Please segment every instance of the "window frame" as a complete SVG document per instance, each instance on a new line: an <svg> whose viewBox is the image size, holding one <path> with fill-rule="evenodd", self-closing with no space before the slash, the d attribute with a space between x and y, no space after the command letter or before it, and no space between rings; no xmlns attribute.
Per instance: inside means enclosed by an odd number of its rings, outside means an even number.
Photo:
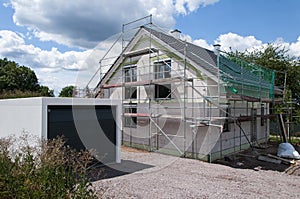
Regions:
<svg viewBox="0 0 300 199"><path fill-rule="evenodd" d="M136 82L137 80L137 65L127 65L129 66L125 66L123 67L124 73L124 82ZM130 73L129 74L129 75L126 74Z"/></svg>
<svg viewBox="0 0 300 199"><path fill-rule="evenodd" d="M155 61L154 64L154 74L155 72L154 78L156 79L160 79L171 78L171 67L172 63L170 59L165 59L167 60L163 60Z"/></svg>
<svg viewBox="0 0 300 199"><path fill-rule="evenodd" d="M124 114L124 121L123 119L124 123L123 126L126 127L133 128L137 128L137 116L125 116ZM132 113L136 114L137 112L137 104L135 103L132 103L124 105L124 113Z"/></svg>
<svg viewBox="0 0 300 199"><path fill-rule="evenodd" d="M137 65L128 65L123 67L124 75L124 82L127 83L132 82L136 82L137 80ZM124 93L124 99L137 99L137 87L135 86L125 86Z"/></svg>

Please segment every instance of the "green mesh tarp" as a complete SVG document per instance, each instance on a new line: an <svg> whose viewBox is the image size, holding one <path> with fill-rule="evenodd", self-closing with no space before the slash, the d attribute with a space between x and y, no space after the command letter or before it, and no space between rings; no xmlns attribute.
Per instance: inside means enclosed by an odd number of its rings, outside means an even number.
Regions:
<svg viewBox="0 0 300 199"><path fill-rule="evenodd" d="M255 98L269 98L274 99L274 85L275 75L273 70L262 67L239 59L235 59L235 61L231 61L231 60L221 55L219 61L220 75L222 79L225 84L225 91L230 93L239 94L237 95L247 96Z"/></svg>

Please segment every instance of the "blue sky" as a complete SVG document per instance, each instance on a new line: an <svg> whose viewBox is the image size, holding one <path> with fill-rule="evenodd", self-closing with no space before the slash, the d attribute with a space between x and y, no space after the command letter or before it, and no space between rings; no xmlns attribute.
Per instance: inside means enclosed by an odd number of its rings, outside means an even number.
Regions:
<svg viewBox="0 0 300 199"><path fill-rule="evenodd" d="M23 65L31 67L36 73L41 83L55 90L56 95L64 85L84 85L86 80L77 78L85 71L89 71L90 76L98 67L97 63L106 50L95 52L94 47L110 36L120 32L122 24L147 15L152 14L154 23L170 30L176 28L182 31L182 37L187 40L203 47L211 49L213 44L217 43L221 44L223 50L249 50L260 47L273 42L278 43L288 49L291 56L300 56L300 14L298 10L300 6L300 0L173 0L131 0L113 1L109 0L93 1L76 0L72 1L50 0L39 1L35 0L2 0L0 7L0 57L14 60Z"/></svg>
<svg viewBox="0 0 300 199"><path fill-rule="evenodd" d="M221 0L212 6L208 6L200 9L196 12L184 17L180 15L176 20L176 26L186 32L194 38L196 38L200 36L211 43L221 34L225 34L229 32L233 32L242 36L252 35L264 42L270 42L275 41L278 37L282 37L286 41L292 42L297 40L300 32L300 28L299 24L300 20L300 13L299 11L300 1L294 0Z"/></svg>

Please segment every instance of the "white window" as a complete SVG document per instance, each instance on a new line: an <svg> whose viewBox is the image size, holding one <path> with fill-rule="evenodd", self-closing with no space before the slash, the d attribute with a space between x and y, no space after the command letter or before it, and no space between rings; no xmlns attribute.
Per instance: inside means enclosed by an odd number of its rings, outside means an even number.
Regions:
<svg viewBox="0 0 300 199"><path fill-rule="evenodd" d="M133 65L135 66L126 66L123 68L125 76L125 82L136 82L137 80L137 66ZM137 97L137 87L135 86L126 86L125 89L125 99L136 99Z"/></svg>
<svg viewBox="0 0 300 199"><path fill-rule="evenodd" d="M124 67L125 81L126 82L136 82L137 80L137 67L135 66L126 66L128 67Z"/></svg>
<svg viewBox="0 0 300 199"><path fill-rule="evenodd" d="M137 126L137 115L136 117L137 109L136 104L129 104L124 106L124 126L127 127L136 128Z"/></svg>
<svg viewBox="0 0 300 199"><path fill-rule="evenodd" d="M167 61L163 61L155 62L154 67L155 75L155 79L170 78L171 76L171 60L165 60Z"/></svg>

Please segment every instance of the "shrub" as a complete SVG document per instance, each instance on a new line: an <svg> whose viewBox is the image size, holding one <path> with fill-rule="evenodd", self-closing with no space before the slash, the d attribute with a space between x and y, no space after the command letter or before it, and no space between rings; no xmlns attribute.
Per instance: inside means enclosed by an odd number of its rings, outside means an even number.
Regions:
<svg viewBox="0 0 300 199"><path fill-rule="evenodd" d="M32 144L32 138L23 135L19 138L12 137L0 139L0 198L95 198L95 193L87 177L87 168L92 159L92 155L87 151L76 151L66 146L62 138L45 141L39 141L38 144Z"/></svg>
<svg viewBox="0 0 300 199"><path fill-rule="evenodd" d="M37 97L43 96L48 97L54 97L53 90L49 90L49 88L45 86L40 86L38 91L22 91L18 90L8 91L0 91L0 99L18 98L22 98Z"/></svg>

